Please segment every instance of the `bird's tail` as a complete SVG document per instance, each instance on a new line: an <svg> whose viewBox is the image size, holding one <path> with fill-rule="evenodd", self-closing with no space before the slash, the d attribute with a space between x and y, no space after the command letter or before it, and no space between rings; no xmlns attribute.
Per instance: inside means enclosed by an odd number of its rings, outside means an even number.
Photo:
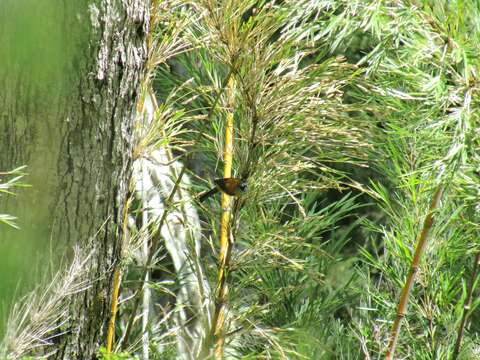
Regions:
<svg viewBox="0 0 480 360"><path fill-rule="evenodd" d="M216 187L215 187L210 190L202 193L198 196L198 200L201 202L202 202L215 194L220 190Z"/></svg>

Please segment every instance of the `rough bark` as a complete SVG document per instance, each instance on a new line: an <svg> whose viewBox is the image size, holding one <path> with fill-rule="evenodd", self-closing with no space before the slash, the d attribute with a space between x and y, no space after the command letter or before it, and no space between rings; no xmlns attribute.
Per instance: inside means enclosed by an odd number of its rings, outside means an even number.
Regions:
<svg viewBox="0 0 480 360"><path fill-rule="evenodd" d="M88 246L92 254L89 275L90 286L88 290L73 298L70 307L71 318L65 333L58 343L57 359L86 359L95 357L95 353L103 342L109 314L112 268L121 251L121 232L122 214L131 175L132 149L132 127L137 94L146 57L145 36L147 32L149 7L148 0L104 0L90 3L89 12L92 28L89 43L90 52L82 66L78 84L79 93L75 99L71 99L72 110L62 125L63 138L58 167L61 184L61 190L55 213L62 223L55 227L57 237L71 244L78 242Z"/></svg>
<svg viewBox="0 0 480 360"><path fill-rule="evenodd" d="M51 201L48 227L55 244L64 249L78 244L90 253L89 261L84 264L89 267L79 280L89 285L87 289L69 298L69 321L61 326L62 335L55 337L53 346L47 346L38 353L56 351L51 358L62 359L92 359L103 343L109 315L112 269L121 252L121 231L122 215L131 176L132 150L133 143L132 134L136 100L146 60L146 36L148 29L150 0L90 0L71 3L64 2L65 7L78 7L73 21L82 22L85 29L84 36L69 40L86 43L78 47L86 50L70 66L71 75L68 90L63 93L66 99L67 110L50 117L42 123L35 123L28 115L23 122L18 121L18 115L3 112L3 119L0 129L6 140L0 148L4 150L2 164L29 163L35 152L45 151L50 159L53 153L55 166L48 165L54 174L54 195ZM12 100L4 99L4 109L14 109ZM60 18L59 23L63 23L65 33L69 32L70 23ZM14 79L20 88L23 83ZM13 95L26 94L24 90ZM84 5L86 11L79 11Z"/></svg>

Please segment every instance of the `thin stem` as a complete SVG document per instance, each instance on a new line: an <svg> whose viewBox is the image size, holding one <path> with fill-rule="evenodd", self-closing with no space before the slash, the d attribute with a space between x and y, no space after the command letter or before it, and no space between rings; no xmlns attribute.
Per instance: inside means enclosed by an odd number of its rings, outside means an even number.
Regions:
<svg viewBox="0 0 480 360"><path fill-rule="evenodd" d="M107 343L106 350L107 354L111 354L114 337L114 333L116 316L118 305L118 298L120 285L121 273L120 268L116 267L114 271L113 289L112 293L111 306L111 314L108 326L107 333Z"/></svg>
<svg viewBox="0 0 480 360"><path fill-rule="evenodd" d="M116 313L117 315L119 293L121 282L122 271L121 270L121 261L123 257L123 254L120 255L120 261L116 263L114 270L113 284L113 288L111 302L111 313L108 325L107 332L107 341L106 348L107 354L111 353L113 344L115 329ZM124 208L122 230L122 250L123 250L126 238L128 221L128 212L132 200L133 199L129 198L126 203Z"/></svg>
<svg viewBox="0 0 480 360"><path fill-rule="evenodd" d="M147 286L143 287L142 320L142 352L144 360L149 360L149 335L147 330L148 326L151 293L150 288ZM144 259L147 260L152 249L150 249L150 243L148 233L147 231L143 232L142 250ZM142 213L142 226L144 229L148 229L149 224L149 220L148 211L144 210ZM149 284L151 272L146 263L145 265L146 272L145 270L144 284ZM147 199L147 192L145 188L145 184L146 183L142 182L142 195L143 199ZM142 167L142 178L145 178L145 167Z"/></svg>
<svg viewBox="0 0 480 360"><path fill-rule="evenodd" d="M430 205L428 213L424 221L422 230L418 240L411 266L407 278L406 282L402 290L397 310L397 314L390 335L390 340L385 358L387 360L393 359L401 327L402 321L406 314L407 305L409 296L412 289L422 256L427 242L428 236L434 222L434 211L436 210L439 201L443 192L443 185L439 184L437 187Z"/></svg>
<svg viewBox="0 0 480 360"><path fill-rule="evenodd" d="M230 260L231 244L229 240L230 236L231 205L232 201L229 195L222 193L221 203L222 209L220 233L220 242L219 265L217 284L217 289L215 297L215 310L213 316L211 332L215 342L215 359L221 359L223 355L225 312L225 308L228 292L228 285L226 279ZM229 112L227 116L227 120L225 132L224 159L224 178L230 178L232 175L233 149L233 141L234 119L233 115L234 101L234 96L233 92L235 83L233 78L230 78L228 85L228 92Z"/></svg>
<svg viewBox="0 0 480 360"><path fill-rule="evenodd" d="M460 352L461 345L464 333L465 326L469 316L469 310L470 312L473 296L473 294L477 280L480 266L480 250L476 256L473 270L469 285L467 297L464 304L462 318L461 323L458 329L457 337L454 349L452 356L452 360L456 360Z"/></svg>

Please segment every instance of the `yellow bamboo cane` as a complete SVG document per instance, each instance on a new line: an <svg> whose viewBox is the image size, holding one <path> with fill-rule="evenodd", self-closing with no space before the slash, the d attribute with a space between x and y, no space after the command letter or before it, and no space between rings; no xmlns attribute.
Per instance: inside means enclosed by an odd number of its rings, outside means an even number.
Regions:
<svg viewBox="0 0 480 360"><path fill-rule="evenodd" d="M118 305L119 292L121 281L121 263L119 262L115 264L113 281L113 287L111 300L110 317L107 330L107 337L106 350L107 354L111 353L113 344L115 329L115 323ZM122 250L125 244L127 232L128 216L128 211L132 200L133 199L129 198L126 203L124 209L122 222ZM124 257L121 253L120 260Z"/></svg>
<svg viewBox="0 0 480 360"><path fill-rule="evenodd" d="M228 286L226 279L229 263L230 242L229 238L230 234L231 206L231 197L225 193L222 193L221 204L222 209L220 235L219 269L218 272L217 287L215 299L215 310L212 321L212 331L215 341L215 349L214 353L216 359L221 359L223 355L225 311L225 306L228 293ZM224 178L230 178L232 174L233 146L233 136L234 126L233 110L234 106L233 93L235 84L233 78L230 78L227 86L227 91L229 110L226 121L224 152Z"/></svg>
<svg viewBox="0 0 480 360"><path fill-rule="evenodd" d="M394 356L397 343L400 332L402 321L406 314L408 299L416 277L420 262L422 256L427 242L428 236L434 222L434 212L437 207L443 191L443 186L441 183L437 188L430 204L429 210L424 221L422 230L418 240L410 269L407 278L406 282L402 290L398 305L396 318L392 327L388 349L385 358L387 360L392 360Z"/></svg>

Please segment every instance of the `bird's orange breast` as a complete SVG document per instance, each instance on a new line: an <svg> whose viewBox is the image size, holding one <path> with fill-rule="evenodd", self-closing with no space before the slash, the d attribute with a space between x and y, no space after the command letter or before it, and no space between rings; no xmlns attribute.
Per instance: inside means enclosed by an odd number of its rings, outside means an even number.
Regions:
<svg viewBox="0 0 480 360"><path fill-rule="evenodd" d="M215 180L216 185L220 188L220 190L226 193L231 196L236 196L240 194L241 192L240 188L241 180L236 178L226 178L222 179L219 179Z"/></svg>

